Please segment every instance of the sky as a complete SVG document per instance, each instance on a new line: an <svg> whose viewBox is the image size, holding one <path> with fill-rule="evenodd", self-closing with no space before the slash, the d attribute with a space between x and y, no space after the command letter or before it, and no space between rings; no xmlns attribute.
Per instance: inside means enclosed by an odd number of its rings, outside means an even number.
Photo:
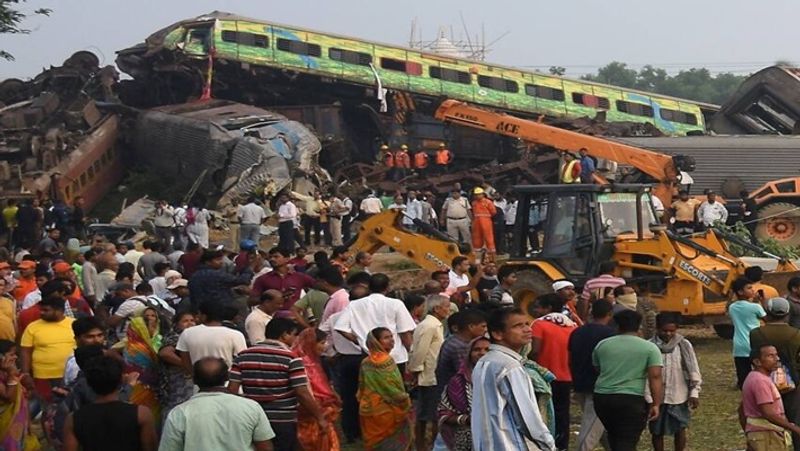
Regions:
<svg viewBox="0 0 800 451"><path fill-rule="evenodd" d="M675 0L658 2L643 0L507 0L503 2L480 0L409 0L392 2L380 0L29 0L21 7L28 11L43 7L54 9L50 17L32 17L22 24L32 32L26 35L2 35L0 47L17 57L13 62L0 61L0 80L11 77L31 78L50 65L59 65L76 50L89 50L97 53L103 64L113 64L115 52L141 42L151 33L179 20L219 10L285 24L404 46L408 45L412 21L416 22L424 40L433 40L442 26L457 39L465 38L461 15L472 37L484 29L487 43L507 34L491 46L487 61L501 64L545 71L551 66L567 67L567 76L578 77L612 61L627 62L633 69L649 63L673 72L690 67L707 67L713 72L747 74L780 60L798 62L797 0Z"/></svg>

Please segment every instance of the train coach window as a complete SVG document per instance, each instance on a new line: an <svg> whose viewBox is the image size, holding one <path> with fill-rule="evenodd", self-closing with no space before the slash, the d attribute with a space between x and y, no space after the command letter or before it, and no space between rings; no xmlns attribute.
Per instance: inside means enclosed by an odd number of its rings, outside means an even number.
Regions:
<svg viewBox="0 0 800 451"><path fill-rule="evenodd" d="M471 84L471 75L467 72L433 66L429 67L429 73L430 77L440 79L444 81L454 82L464 84Z"/></svg>
<svg viewBox="0 0 800 451"><path fill-rule="evenodd" d="M540 85L536 85L526 84L525 89L527 95L544 99L551 100L560 101L564 101L565 97L563 90Z"/></svg>
<svg viewBox="0 0 800 451"><path fill-rule="evenodd" d="M511 80L506 80L502 78L498 77L493 77L482 75L478 75L478 82L479 86L495 90L515 93L519 91L519 88L517 83Z"/></svg>
<svg viewBox="0 0 800 451"><path fill-rule="evenodd" d="M372 56L366 53L336 48L329 48L329 58L333 60L356 65L369 66L372 62Z"/></svg>
<svg viewBox="0 0 800 451"><path fill-rule="evenodd" d="M675 110L666 109L662 108L660 111L660 115L662 119L669 121L682 123L690 125L698 125L697 116L693 114Z"/></svg>
<svg viewBox="0 0 800 451"><path fill-rule="evenodd" d="M579 93L572 93L572 98L573 102L577 104L581 104L586 106L601 109L609 109L610 105L609 101L607 98L595 96L594 95Z"/></svg>
<svg viewBox="0 0 800 451"><path fill-rule="evenodd" d="M412 75L421 75L422 71L422 66L418 63L395 59L391 58L381 57L380 62L381 68L394 71L403 72Z"/></svg>
<svg viewBox="0 0 800 451"><path fill-rule="evenodd" d="M320 45L308 43L301 41L279 38L277 41L277 48L280 50L295 54L312 56L317 57L321 57L321 49Z"/></svg>
<svg viewBox="0 0 800 451"><path fill-rule="evenodd" d="M621 112L639 116L652 117L654 116L653 108L649 105L647 105L636 103L619 100L616 101L617 110Z"/></svg>

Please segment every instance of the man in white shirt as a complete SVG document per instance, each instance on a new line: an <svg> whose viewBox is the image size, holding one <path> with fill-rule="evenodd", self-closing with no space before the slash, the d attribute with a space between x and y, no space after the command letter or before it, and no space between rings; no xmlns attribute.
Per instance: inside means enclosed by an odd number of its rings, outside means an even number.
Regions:
<svg viewBox="0 0 800 451"><path fill-rule="evenodd" d="M446 199L443 205L441 214L439 218L441 224L446 226L448 235L457 240L464 243L471 243L470 219L471 211L471 206L467 199L462 196L459 188L452 190L451 196Z"/></svg>
<svg viewBox="0 0 800 451"><path fill-rule="evenodd" d="M173 229L175 226L175 210L164 200L162 200L157 203L155 207L153 223L154 223L157 240L161 243L164 249L168 249L171 244L173 236Z"/></svg>
<svg viewBox="0 0 800 451"><path fill-rule="evenodd" d="M450 294L463 293L465 303L471 302L471 295L470 291L475 288L475 286L483 274L482 266L478 265L478 270L474 276L474 283L470 282L468 274L470 264L467 257L463 256L457 256L452 260L451 269L448 274L449 282L446 292Z"/></svg>
<svg viewBox="0 0 800 451"><path fill-rule="evenodd" d="M725 223L728 217L728 211L723 205L716 201L716 196L715 192L710 190L706 192L707 198L699 207L697 211L698 221L706 227L709 227L716 222Z"/></svg>
<svg viewBox="0 0 800 451"><path fill-rule="evenodd" d="M382 205L380 199L378 199L374 192L371 192L367 198L363 199L360 205L360 210L366 219L367 218L382 211Z"/></svg>
<svg viewBox="0 0 800 451"><path fill-rule="evenodd" d="M254 345L265 341L265 328L276 312L283 307L284 299L283 295L279 290L270 289L264 291L260 297L260 303L248 315L245 320L245 330L250 344Z"/></svg>
<svg viewBox="0 0 800 451"><path fill-rule="evenodd" d="M288 195L282 194L279 198L278 218L279 224L278 230L279 238L279 248L287 250L292 250L294 241L296 223L298 220L298 210L294 203L292 203Z"/></svg>
<svg viewBox="0 0 800 451"><path fill-rule="evenodd" d="M360 436L359 409L357 395L360 365L365 356L360 346L346 338L341 334L334 331L334 327L344 311L340 311L331 315L320 325L319 330L328 334L328 346L324 354L327 358L337 356L334 384L342 400L342 410L341 425L346 439L349 443Z"/></svg>
<svg viewBox="0 0 800 451"><path fill-rule="evenodd" d="M237 216L240 222L240 240L248 239L258 243L260 238L260 228L262 223L267 219L263 208L255 203L255 198L251 196L248 199L246 204L239 207Z"/></svg>
<svg viewBox="0 0 800 451"><path fill-rule="evenodd" d="M408 191L407 196L406 207L402 222L403 226L408 229L414 231L416 230L413 220L422 218L422 207L421 203L417 198L415 191Z"/></svg>
<svg viewBox="0 0 800 451"><path fill-rule="evenodd" d="M374 274L371 279L369 286L371 294L366 297L350 302L334 326L335 330L354 342L358 342L364 352L368 352L367 343L367 335L374 329L378 327L385 327L389 329L395 338L395 346L390 354L397 364L403 366L408 360L408 350L411 346L413 338L412 334L415 327L414 321L402 301L385 296L389 289L389 278L384 274Z"/></svg>
<svg viewBox="0 0 800 451"><path fill-rule="evenodd" d="M419 392L418 397L415 401L416 425L415 433L417 449L426 449L427 435L427 424L431 423L432 431L431 435L435 437L438 433L437 428L438 421L437 410L441 396L438 386L435 371L440 350L444 340L444 327L443 322L450 314L450 299L446 296L432 295L427 298L425 305L427 316L418 324L413 334L413 342L408 364L408 369L417 385Z"/></svg>
<svg viewBox="0 0 800 451"><path fill-rule="evenodd" d="M245 337L241 332L222 325L225 314L223 304L216 302L206 302L200 305L200 318L203 324L186 329L181 334L176 347L187 370L191 369L195 362L205 357L216 357L221 358L230 366L234 357L247 348Z"/></svg>

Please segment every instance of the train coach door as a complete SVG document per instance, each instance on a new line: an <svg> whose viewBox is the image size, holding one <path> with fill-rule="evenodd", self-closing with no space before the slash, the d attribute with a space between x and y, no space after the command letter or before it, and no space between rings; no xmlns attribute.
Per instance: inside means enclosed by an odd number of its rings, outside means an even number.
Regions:
<svg viewBox="0 0 800 451"><path fill-rule="evenodd" d="M187 55L204 56L208 54L212 47L213 31L213 23L208 24L201 24L188 28L183 43L184 51Z"/></svg>

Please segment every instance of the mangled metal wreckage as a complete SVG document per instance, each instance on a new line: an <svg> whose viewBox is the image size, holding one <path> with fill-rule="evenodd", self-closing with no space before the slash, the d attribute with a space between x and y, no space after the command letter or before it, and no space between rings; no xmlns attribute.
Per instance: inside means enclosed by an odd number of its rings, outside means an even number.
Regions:
<svg viewBox="0 0 800 451"><path fill-rule="evenodd" d="M198 192L219 198L218 205L227 205L232 197L245 197L251 194L275 194L290 184L301 185L310 182L317 184L328 180L330 176L316 163L322 146L315 135L304 126L281 115L251 106L223 100L209 100L154 108L140 114L133 129L134 147L137 158L151 169L167 177L190 183L201 177Z"/></svg>

